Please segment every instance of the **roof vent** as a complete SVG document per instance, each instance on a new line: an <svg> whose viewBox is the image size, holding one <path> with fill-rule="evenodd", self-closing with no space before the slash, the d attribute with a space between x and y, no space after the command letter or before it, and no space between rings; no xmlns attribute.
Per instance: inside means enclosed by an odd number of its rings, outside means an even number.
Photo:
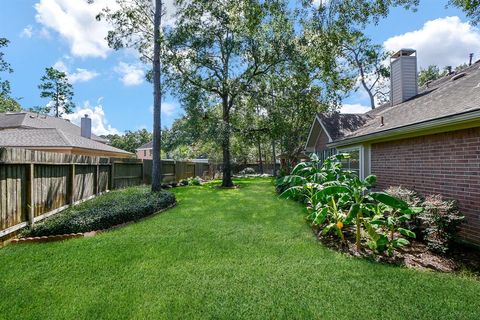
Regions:
<svg viewBox="0 0 480 320"><path fill-rule="evenodd" d="M460 73L452 77L451 80L454 81L461 78L465 76L467 74L464 72L462 73Z"/></svg>
<svg viewBox="0 0 480 320"><path fill-rule="evenodd" d="M416 51L412 49L402 49L391 56L390 65L391 63L391 85L390 96L392 105L397 105L417 95L418 91L417 78L417 58Z"/></svg>

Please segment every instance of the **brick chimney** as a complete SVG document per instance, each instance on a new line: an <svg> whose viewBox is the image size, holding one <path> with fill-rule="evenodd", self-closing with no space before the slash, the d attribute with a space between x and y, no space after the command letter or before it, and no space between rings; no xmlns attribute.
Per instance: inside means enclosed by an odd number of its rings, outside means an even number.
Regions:
<svg viewBox="0 0 480 320"><path fill-rule="evenodd" d="M417 95L418 93L417 64L417 58L416 51L412 49L402 49L391 56L390 64L391 66L391 84L390 97L392 105L397 105Z"/></svg>
<svg viewBox="0 0 480 320"><path fill-rule="evenodd" d="M86 113L85 115L82 119L81 117L81 136L86 138L91 139L91 120Z"/></svg>

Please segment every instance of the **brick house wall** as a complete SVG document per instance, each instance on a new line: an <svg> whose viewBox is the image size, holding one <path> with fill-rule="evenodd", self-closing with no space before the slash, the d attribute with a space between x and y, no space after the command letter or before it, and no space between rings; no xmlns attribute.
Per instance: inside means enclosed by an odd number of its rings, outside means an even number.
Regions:
<svg viewBox="0 0 480 320"><path fill-rule="evenodd" d="M379 188L386 188L390 186L399 185L412 188L423 194L441 194L450 199L458 199L461 212L465 215L466 219L462 226L461 233L463 237L472 242L480 244L480 127L462 130L410 138L394 141L371 144L371 173L377 175Z"/></svg>
<svg viewBox="0 0 480 320"><path fill-rule="evenodd" d="M152 158L151 149L137 149L136 151L136 155L138 159L144 159L151 160Z"/></svg>

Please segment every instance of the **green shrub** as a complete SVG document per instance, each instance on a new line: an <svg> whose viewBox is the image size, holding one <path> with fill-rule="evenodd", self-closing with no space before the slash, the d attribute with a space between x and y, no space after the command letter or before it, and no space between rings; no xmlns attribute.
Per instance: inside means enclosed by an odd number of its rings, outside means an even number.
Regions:
<svg viewBox="0 0 480 320"><path fill-rule="evenodd" d="M419 217L422 222L424 230L424 239L427 245L431 250L442 253L446 253L448 250L452 240L457 234L459 225L463 222L464 217L458 210L457 202L452 200L446 200L440 195L430 195L432 196L427 196L423 204L425 211Z"/></svg>
<svg viewBox="0 0 480 320"><path fill-rule="evenodd" d="M391 187L386 191L406 201L409 205L423 207L423 212L410 221L407 225L421 236L422 241L426 243L429 248L433 251L441 253L447 253L452 240L457 235L459 226L462 222L464 218L458 210L457 202L452 200L446 200L440 195L432 195L424 196L412 190L402 187Z"/></svg>
<svg viewBox="0 0 480 320"><path fill-rule="evenodd" d="M65 234L107 229L113 226L132 221L148 216L175 203L175 194L168 192L160 192L152 193L148 187L133 187L125 189L113 191L69 208L60 213L34 225L33 228L27 229L21 234L24 236L43 236Z"/></svg>
<svg viewBox="0 0 480 320"><path fill-rule="evenodd" d="M198 186L202 184L203 180L201 178L197 176L198 177L193 177L188 179L188 183L189 185Z"/></svg>
<svg viewBox="0 0 480 320"><path fill-rule="evenodd" d="M246 167L248 168L245 168L239 172L239 174L244 175L251 174L255 174L256 172L254 171L256 170L250 167Z"/></svg>

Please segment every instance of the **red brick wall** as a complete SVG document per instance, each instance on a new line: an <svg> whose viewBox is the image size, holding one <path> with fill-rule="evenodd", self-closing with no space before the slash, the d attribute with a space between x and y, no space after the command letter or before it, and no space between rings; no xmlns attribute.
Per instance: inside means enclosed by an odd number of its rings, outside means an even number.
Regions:
<svg viewBox="0 0 480 320"><path fill-rule="evenodd" d="M138 159L146 159L150 160L152 159L152 155L150 154L150 150L146 150L146 155L144 155L145 150L136 150L136 154Z"/></svg>
<svg viewBox="0 0 480 320"><path fill-rule="evenodd" d="M372 144L371 153L371 164L372 174L377 175L379 188L387 188L388 186L401 185L412 188L423 194L441 194L450 199L458 199L460 208L466 219L462 227L462 235L470 241L480 244L480 128L475 128L451 132L404 139L395 141Z"/></svg>

